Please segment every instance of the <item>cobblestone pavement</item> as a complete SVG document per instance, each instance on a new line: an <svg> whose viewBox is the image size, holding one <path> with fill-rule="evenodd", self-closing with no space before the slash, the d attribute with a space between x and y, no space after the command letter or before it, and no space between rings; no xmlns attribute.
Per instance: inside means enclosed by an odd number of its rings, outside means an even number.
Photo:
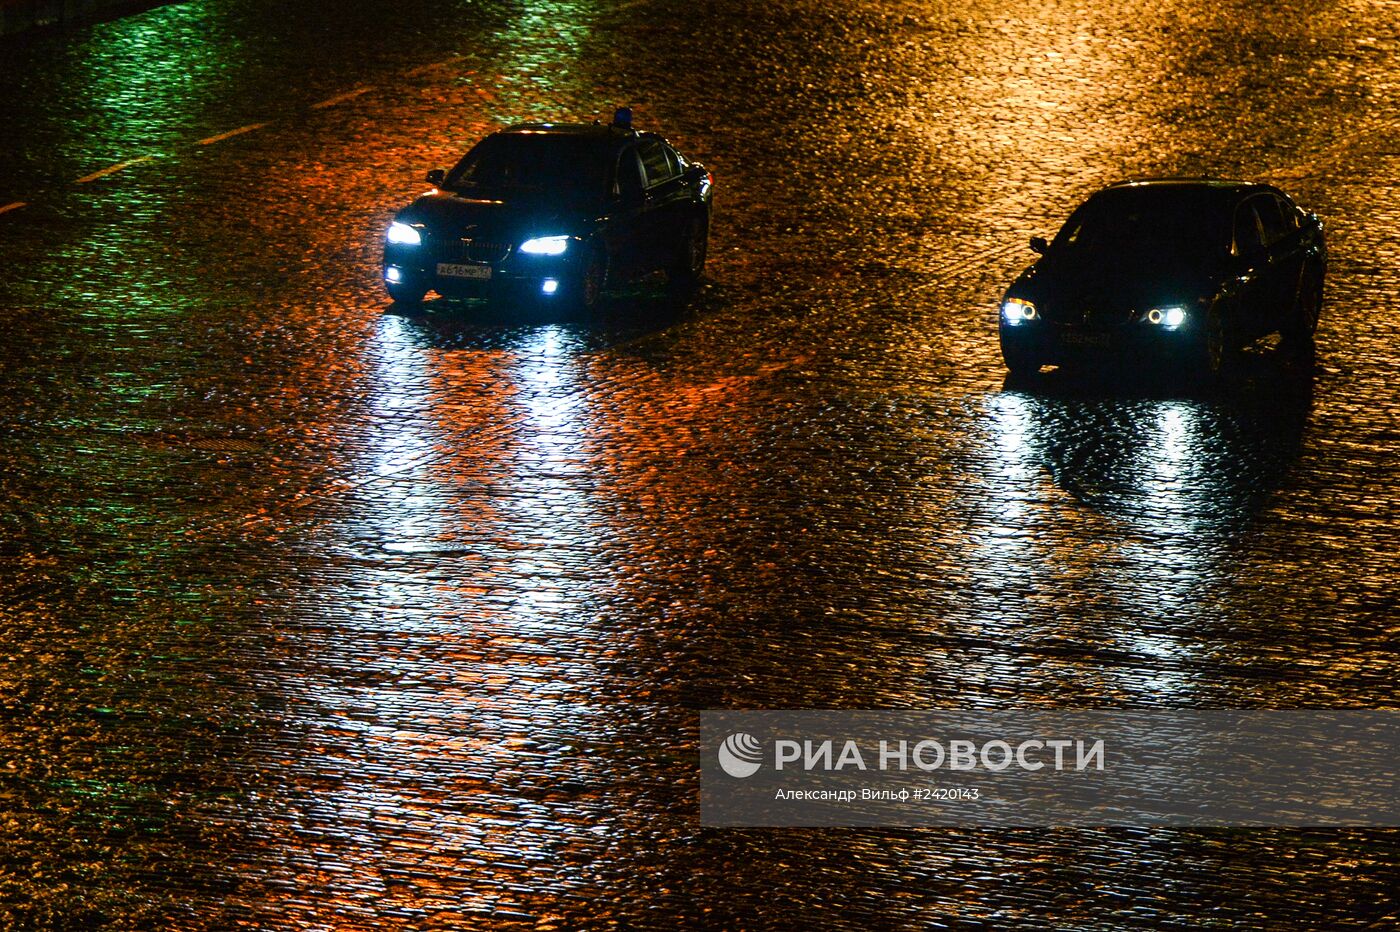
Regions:
<svg viewBox="0 0 1400 932"><path fill-rule="evenodd" d="M697 824L696 712L703 708L1396 707L1397 438L1400 45L1394 4L1361 0L1188 0L820 4L803 0L313 3L196 0L89 28L4 41L0 193L3 437L0 453L0 927L217 929L698 928L1396 928L1397 835L1386 831L715 831ZM1140 385L1004 385L992 310L1001 290L1078 199L1111 179L1164 172L1272 178L1326 218L1333 258L1315 372L1299 371L1267 345L1249 353L1237 384L1208 396ZM423 315L390 311L376 279L380 238L391 212L483 132L516 119L591 118L620 102L715 171L718 199L707 288L687 309L639 287L593 321L431 303Z"/></svg>

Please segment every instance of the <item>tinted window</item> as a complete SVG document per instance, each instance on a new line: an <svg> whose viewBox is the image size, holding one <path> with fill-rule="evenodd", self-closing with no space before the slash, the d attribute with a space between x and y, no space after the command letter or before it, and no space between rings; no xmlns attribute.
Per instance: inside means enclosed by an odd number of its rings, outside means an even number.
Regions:
<svg viewBox="0 0 1400 932"><path fill-rule="evenodd" d="M1235 213L1233 245L1232 253L1238 256L1260 248L1263 244L1263 238L1253 201L1247 201L1238 207Z"/></svg>
<svg viewBox="0 0 1400 932"><path fill-rule="evenodd" d="M1278 200L1271 195L1265 195L1254 198L1250 201L1259 216L1264 246L1271 245L1287 236L1291 231L1280 208Z"/></svg>
<svg viewBox="0 0 1400 932"><path fill-rule="evenodd" d="M1283 221L1285 229L1289 233L1296 231L1300 225L1300 213L1296 206L1283 198L1273 196Z"/></svg>
<svg viewBox="0 0 1400 932"><path fill-rule="evenodd" d="M686 163L683 157L668 145L663 145L664 151L670 164L672 175L680 175L686 167Z"/></svg>
<svg viewBox="0 0 1400 932"><path fill-rule="evenodd" d="M639 151L646 180L648 186L654 186L670 179L677 174L674 158L659 140L646 140L641 146Z"/></svg>
<svg viewBox="0 0 1400 932"><path fill-rule="evenodd" d="M1119 188L1103 192L1091 198L1072 215L1056 237L1052 250L1115 261L1131 261L1138 259L1197 260L1224 255L1230 248L1230 223L1228 205L1216 190L1163 186Z"/></svg>
<svg viewBox="0 0 1400 932"><path fill-rule="evenodd" d="M619 194L630 192L640 193L644 186L640 164L636 149L630 148L622 153L619 158L617 172L617 178L614 193Z"/></svg>
<svg viewBox="0 0 1400 932"><path fill-rule="evenodd" d="M536 192L569 195L602 196L606 191L609 162L607 140L562 134L512 133L488 137L471 150L447 177L446 188L464 193L489 193Z"/></svg>

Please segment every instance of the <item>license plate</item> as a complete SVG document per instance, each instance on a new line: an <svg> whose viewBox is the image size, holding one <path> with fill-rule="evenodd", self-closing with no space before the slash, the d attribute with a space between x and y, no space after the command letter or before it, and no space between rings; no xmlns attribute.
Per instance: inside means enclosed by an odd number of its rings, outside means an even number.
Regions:
<svg viewBox="0 0 1400 932"><path fill-rule="evenodd" d="M437 275L445 277L452 277L476 280L489 280L491 276L491 266L487 265L475 264L437 263Z"/></svg>
<svg viewBox="0 0 1400 932"><path fill-rule="evenodd" d="M1110 345L1110 334L1093 332L1068 331L1061 334L1061 341L1067 345L1106 348Z"/></svg>

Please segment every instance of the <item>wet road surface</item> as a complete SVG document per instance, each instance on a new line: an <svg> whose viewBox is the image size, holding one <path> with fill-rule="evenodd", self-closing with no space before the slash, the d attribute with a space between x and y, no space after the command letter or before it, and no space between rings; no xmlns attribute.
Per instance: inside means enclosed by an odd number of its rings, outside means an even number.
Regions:
<svg viewBox="0 0 1400 932"><path fill-rule="evenodd" d="M1393 928L1398 841L1387 831L718 831L698 827L695 714L702 708L1395 707L1400 318L1395 312L1400 45L1392 6L1369 2L995 3L839 5L641 2L310 4L204 0L70 32L5 40L0 165L4 417L0 669L0 926L144 928ZM1256 347L1230 387L1204 396L1142 382L1005 384L992 307L1030 255L1024 246L1098 186L1128 175L1204 173L1275 180L1327 220L1333 260L1313 371ZM719 189L706 289L688 308L642 286L590 321L431 302L421 315L389 307L376 278L387 218L478 136L508 121L604 115L621 102L715 172Z"/></svg>

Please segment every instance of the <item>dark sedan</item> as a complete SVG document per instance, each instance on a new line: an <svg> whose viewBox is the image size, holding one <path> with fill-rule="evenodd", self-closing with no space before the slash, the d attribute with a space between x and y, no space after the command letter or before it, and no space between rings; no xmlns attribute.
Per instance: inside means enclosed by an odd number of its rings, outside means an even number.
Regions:
<svg viewBox="0 0 1400 932"><path fill-rule="evenodd" d="M430 171L427 181L436 186L397 214L387 231L382 275L390 296L397 302L419 302L430 289L449 297L516 297L594 308L607 288L660 270L675 290L685 293L698 285L706 260L713 178L703 166L689 161L658 134L634 131L628 110L619 110L612 124L520 124L492 134L473 147L450 172Z"/></svg>
<svg viewBox="0 0 1400 932"><path fill-rule="evenodd" d="M1218 375L1238 349L1268 334L1279 333L1287 346L1310 351L1322 301L1327 254L1321 221L1271 185L1233 181L1154 179L1119 183L1099 191L1073 212L1052 242L1033 237L1030 247L1043 255L1006 291L1000 306L1000 343L1006 365L1014 373L1031 373L1046 365L1070 366L1116 358L1150 362L1161 361L1210 376Z"/></svg>

